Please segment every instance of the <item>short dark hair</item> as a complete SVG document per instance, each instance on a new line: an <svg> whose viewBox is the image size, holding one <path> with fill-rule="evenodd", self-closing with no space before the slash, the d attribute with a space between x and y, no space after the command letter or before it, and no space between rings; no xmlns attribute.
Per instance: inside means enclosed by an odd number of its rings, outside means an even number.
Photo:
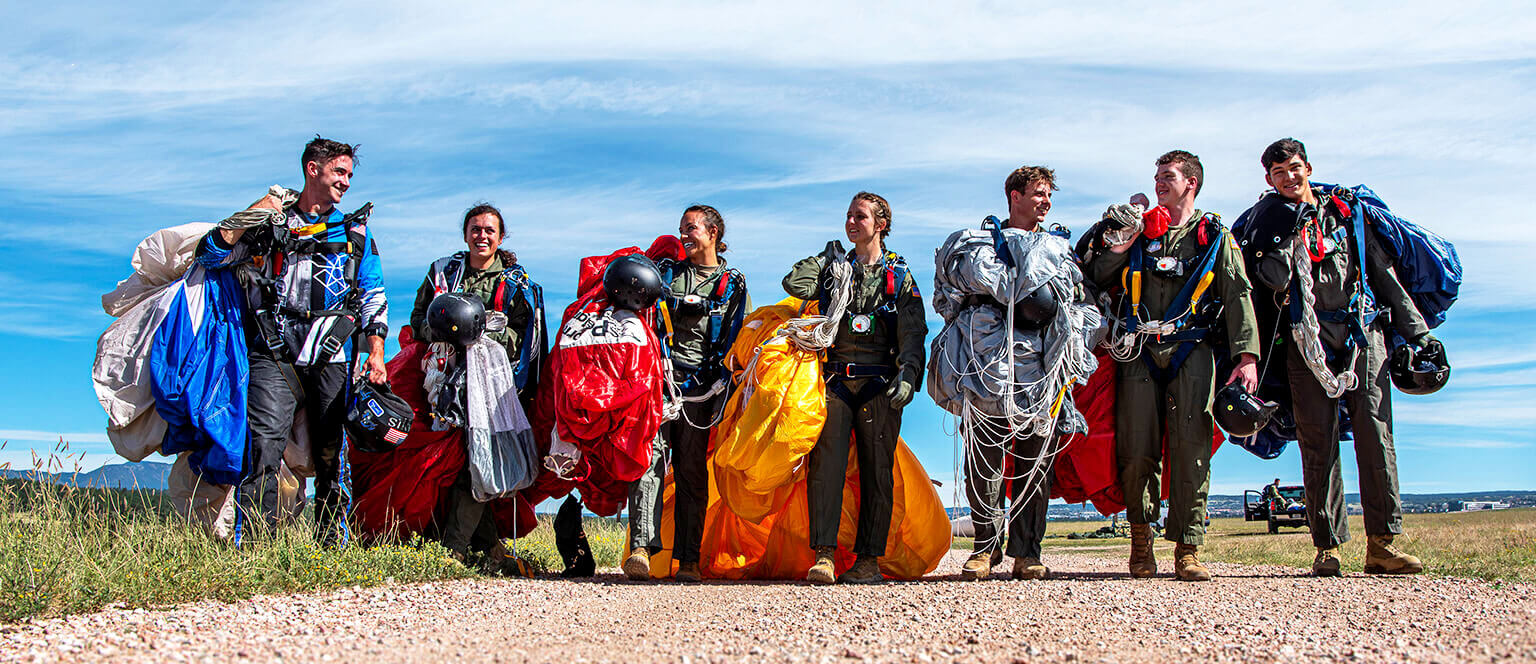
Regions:
<svg viewBox="0 0 1536 664"><path fill-rule="evenodd" d="M1049 186L1051 191L1060 190L1055 181L1054 170L1044 166L1022 166L1010 174L1005 181L1005 196L1014 191L1022 192L1035 181L1045 181Z"/></svg>
<svg viewBox="0 0 1536 664"><path fill-rule="evenodd" d="M473 218L485 214L489 214L494 215L497 219L500 234L504 237L506 233L504 219L499 209L487 202L482 201L467 210L464 216L461 228L461 233L467 234L468 225Z"/></svg>
<svg viewBox="0 0 1536 664"><path fill-rule="evenodd" d="M854 195L850 205L854 202L863 201L869 203L874 206L874 214L876 221L885 221L885 227L881 232L882 241L890 234L891 230L892 213L891 208L887 200L881 196L867 191L861 191Z"/></svg>
<svg viewBox="0 0 1536 664"><path fill-rule="evenodd" d="M1290 137L1286 137L1278 140L1269 145L1261 155L1261 164L1266 172L1273 164L1286 162L1292 158L1299 155L1303 162L1308 162L1305 146L1302 142Z"/></svg>
<svg viewBox="0 0 1536 664"><path fill-rule="evenodd" d="M702 204L693 204L686 209L681 217L685 218L689 213L697 213L701 215L706 225L717 230L718 234L716 241L716 251L722 253L727 251L727 244L724 239L726 228L722 215L717 209L711 206Z"/></svg>
<svg viewBox="0 0 1536 664"><path fill-rule="evenodd" d="M323 165L338 157L346 156L357 162L356 151L358 146L343 143L322 137L318 135L306 144L301 159L301 169L312 161Z"/></svg>
<svg viewBox="0 0 1536 664"><path fill-rule="evenodd" d="M1157 159L1155 165L1160 166L1171 164L1175 165L1184 176L1195 178L1197 182L1195 193L1197 197L1204 183L1203 168L1198 156L1183 150L1173 150L1164 154Z"/></svg>

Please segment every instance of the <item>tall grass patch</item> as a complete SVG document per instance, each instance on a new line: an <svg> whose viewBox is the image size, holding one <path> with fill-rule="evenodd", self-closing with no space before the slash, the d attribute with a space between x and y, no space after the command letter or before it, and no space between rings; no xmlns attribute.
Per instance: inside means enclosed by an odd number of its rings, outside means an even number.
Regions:
<svg viewBox="0 0 1536 664"><path fill-rule="evenodd" d="M94 610L109 604L152 606L201 599L237 600L261 594L463 577L473 575L438 544L419 540L401 544L333 549L317 548L308 526L294 524L238 547L213 538L174 514L160 491L79 488L26 479L0 480L0 621Z"/></svg>

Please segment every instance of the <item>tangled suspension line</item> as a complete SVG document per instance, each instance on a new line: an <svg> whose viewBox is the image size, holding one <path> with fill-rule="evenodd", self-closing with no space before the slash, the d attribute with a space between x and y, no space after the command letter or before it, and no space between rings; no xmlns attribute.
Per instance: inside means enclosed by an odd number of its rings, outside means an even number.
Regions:
<svg viewBox="0 0 1536 664"><path fill-rule="evenodd" d="M1352 348L1345 370L1336 374L1327 366L1325 353L1320 337L1318 320L1314 309L1315 299L1313 284L1311 259L1302 233L1297 233L1293 241L1292 251L1295 276L1299 281L1301 296L1301 318L1292 329L1292 335L1305 364L1317 379L1328 397L1336 399L1358 386L1359 378L1354 369L1360 350L1358 346ZM1354 315L1361 316L1360 326L1364 327L1364 306L1358 307Z"/></svg>

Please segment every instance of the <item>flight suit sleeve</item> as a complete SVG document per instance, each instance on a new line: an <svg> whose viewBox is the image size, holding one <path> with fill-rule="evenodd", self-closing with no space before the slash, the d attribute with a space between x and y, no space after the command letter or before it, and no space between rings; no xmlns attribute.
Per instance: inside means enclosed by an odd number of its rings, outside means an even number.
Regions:
<svg viewBox="0 0 1536 664"><path fill-rule="evenodd" d="M1106 250L1096 254L1083 266L1087 277L1090 282L1101 290L1108 290L1118 284L1122 270L1127 266L1129 259L1129 252L1117 253Z"/></svg>
<svg viewBox="0 0 1536 664"><path fill-rule="evenodd" d="M418 289L410 319L410 323L415 339L424 343L432 341L431 332L426 322L427 312L436 290L432 286L430 272Z"/></svg>
<svg viewBox="0 0 1536 664"><path fill-rule="evenodd" d="M793 297L808 301L815 300L819 294L820 288L819 282L822 269L822 260L820 256L811 256L797 262L783 280L782 284L786 292Z"/></svg>
<svg viewBox="0 0 1536 664"><path fill-rule="evenodd" d="M1397 277L1391 258L1371 233L1366 233L1365 243L1367 256L1365 262L1367 278L1378 305L1389 309L1391 323L1403 337L1409 340L1416 339L1429 331L1427 324L1405 288Z"/></svg>
<svg viewBox="0 0 1536 664"><path fill-rule="evenodd" d="M920 389L923 384L923 371L926 364L926 341L927 329L924 304L914 278L909 271L903 286L903 294L898 300L897 305L898 311L896 336L898 345L897 366L903 377L912 380L912 385Z"/></svg>
<svg viewBox="0 0 1536 664"><path fill-rule="evenodd" d="M1223 313L1231 356L1234 360L1246 353L1258 359L1260 355L1260 344L1255 313L1251 298L1251 288L1240 252L1229 234L1223 234L1224 241L1220 248L1214 286L1218 288L1224 305Z"/></svg>

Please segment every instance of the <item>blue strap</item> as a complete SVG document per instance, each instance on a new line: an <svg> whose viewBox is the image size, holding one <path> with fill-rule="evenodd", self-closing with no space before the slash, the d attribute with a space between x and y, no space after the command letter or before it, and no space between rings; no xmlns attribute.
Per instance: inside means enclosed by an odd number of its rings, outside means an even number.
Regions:
<svg viewBox="0 0 1536 664"><path fill-rule="evenodd" d="M1163 320L1176 319L1175 332L1158 336L1160 342L1179 342L1167 368L1158 367L1149 354L1142 353L1143 361L1153 379L1161 385L1167 385L1178 373L1192 351L1210 333L1209 325L1190 326L1197 303L1189 301L1202 278L1213 270L1216 257L1219 253L1223 242L1227 240L1228 230L1216 224L1217 233L1199 264L1199 268L1191 273L1174 299L1175 305L1179 307L1171 317L1165 310ZM1130 249L1129 267L1131 276L1139 273L1144 259L1144 244L1146 240L1144 236L1137 239ZM1139 320L1131 304L1131 299L1128 293L1123 295L1125 322L1129 333L1137 332Z"/></svg>
<svg viewBox="0 0 1536 664"><path fill-rule="evenodd" d="M1005 238L1001 232L1003 224L996 216L990 215L983 220L982 229L991 231L993 246L999 261L1010 269L1016 267L1013 257L1007 248Z"/></svg>

